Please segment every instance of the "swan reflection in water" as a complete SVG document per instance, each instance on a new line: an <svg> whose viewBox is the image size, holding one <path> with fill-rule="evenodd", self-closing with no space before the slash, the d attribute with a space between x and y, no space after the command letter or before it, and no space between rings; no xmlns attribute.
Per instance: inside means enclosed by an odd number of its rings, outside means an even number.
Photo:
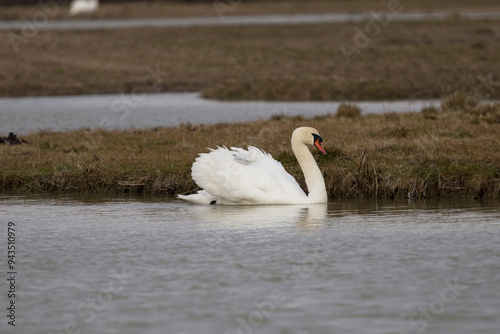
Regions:
<svg viewBox="0 0 500 334"><path fill-rule="evenodd" d="M308 228L317 228L322 226L322 221L327 217L327 203L323 204L282 205L249 205L229 206L209 205L192 205L187 208L189 213L195 221L206 223L217 223L217 225L211 224L204 224L208 226L215 228L243 229L272 228L285 225L289 227L293 225Z"/></svg>

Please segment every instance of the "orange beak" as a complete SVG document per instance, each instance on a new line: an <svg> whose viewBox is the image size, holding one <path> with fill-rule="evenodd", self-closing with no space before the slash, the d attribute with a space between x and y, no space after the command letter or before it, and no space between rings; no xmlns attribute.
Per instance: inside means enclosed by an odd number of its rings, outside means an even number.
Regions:
<svg viewBox="0 0 500 334"><path fill-rule="evenodd" d="M314 142L314 146L319 149L322 153L326 155L326 152L319 139Z"/></svg>

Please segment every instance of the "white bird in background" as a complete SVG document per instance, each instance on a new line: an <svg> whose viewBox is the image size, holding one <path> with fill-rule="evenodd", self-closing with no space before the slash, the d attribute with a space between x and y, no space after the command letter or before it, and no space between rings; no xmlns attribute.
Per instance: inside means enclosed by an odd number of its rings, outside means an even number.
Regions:
<svg viewBox="0 0 500 334"><path fill-rule="evenodd" d="M74 15L84 13L91 13L97 10L99 6L99 4L98 0L73 0L70 4L69 14Z"/></svg>
<svg viewBox="0 0 500 334"><path fill-rule="evenodd" d="M203 189L192 195L178 195L179 198L195 204L219 204L228 205L251 204L314 204L327 202L327 192L322 174L307 145L313 145L326 155L326 153L322 145L322 139L316 129L309 127L299 127L293 132L291 142L292 149L304 174L305 179L309 194L305 193L296 181L283 167L280 162L276 161L272 156L255 147L249 146L247 151L241 148L224 148L211 149L211 153L201 153L193 164L192 169L192 179Z"/></svg>

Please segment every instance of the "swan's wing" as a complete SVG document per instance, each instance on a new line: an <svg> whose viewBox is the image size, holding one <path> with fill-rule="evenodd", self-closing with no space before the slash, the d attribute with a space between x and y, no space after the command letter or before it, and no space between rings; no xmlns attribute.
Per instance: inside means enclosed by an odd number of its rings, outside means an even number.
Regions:
<svg viewBox="0 0 500 334"><path fill-rule="evenodd" d="M202 188L210 194L217 197L217 203L235 204L239 203L246 204L272 204L298 202L303 201L307 196L290 174L288 174L280 163L264 152L254 147L245 150L237 148L228 149L224 147L200 155L193 164L192 173L193 180Z"/></svg>
<svg viewBox="0 0 500 334"><path fill-rule="evenodd" d="M285 187L290 184L296 185L300 188L296 181L284 168L280 162L276 160L269 154L253 146L249 146L247 150L240 148L231 147L232 152L237 162L248 164L260 168L270 174L273 175L282 186Z"/></svg>

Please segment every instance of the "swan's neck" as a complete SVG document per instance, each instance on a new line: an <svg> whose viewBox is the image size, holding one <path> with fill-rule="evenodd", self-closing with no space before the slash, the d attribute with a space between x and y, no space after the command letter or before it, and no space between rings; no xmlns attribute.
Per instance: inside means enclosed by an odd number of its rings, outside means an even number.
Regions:
<svg viewBox="0 0 500 334"><path fill-rule="evenodd" d="M313 156L306 145L299 141L292 140L292 149L304 174L305 180L308 190L308 198L310 203L327 203L327 192L322 174Z"/></svg>

